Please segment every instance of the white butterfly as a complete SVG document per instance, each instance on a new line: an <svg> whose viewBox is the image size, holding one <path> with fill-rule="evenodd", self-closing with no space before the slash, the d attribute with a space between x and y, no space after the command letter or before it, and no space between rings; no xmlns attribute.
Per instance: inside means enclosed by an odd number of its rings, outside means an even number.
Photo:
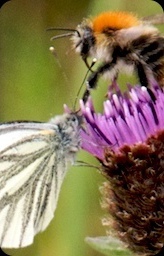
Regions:
<svg viewBox="0 0 164 256"><path fill-rule="evenodd" d="M53 218L62 182L67 171L69 162L73 163L76 154L80 147L80 139L79 134L81 119L77 114L64 114L51 119L49 123L26 122L14 122L0 125L0 247L9 248L15 248L24 247L30 245L33 241L35 234L45 229Z"/></svg>

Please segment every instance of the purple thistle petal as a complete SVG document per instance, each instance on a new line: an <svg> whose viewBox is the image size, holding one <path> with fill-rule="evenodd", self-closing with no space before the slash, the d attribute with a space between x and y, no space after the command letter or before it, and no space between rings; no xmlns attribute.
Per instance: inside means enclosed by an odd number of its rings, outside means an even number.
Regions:
<svg viewBox="0 0 164 256"><path fill-rule="evenodd" d="M156 98L156 102L153 102L147 90L147 88L138 86L132 87L129 84L128 87L129 91L125 93L121 93L118 85L114 82L109 88L108 95L108 99L104 103L104 112L103 114L95 112L91 97L85 106L82 101L80 102L81 110L86 120L86 125L85 129L81 131L82 141L82 147L87 151L96 156L97 158L102 159L104 154L104 148L110 148L116 152L124 145L131 145L137 143L145 142L147 138L164 129L164 94L162 89L158 87L158 85L154 83L151 89L153 93Z"/></svg>

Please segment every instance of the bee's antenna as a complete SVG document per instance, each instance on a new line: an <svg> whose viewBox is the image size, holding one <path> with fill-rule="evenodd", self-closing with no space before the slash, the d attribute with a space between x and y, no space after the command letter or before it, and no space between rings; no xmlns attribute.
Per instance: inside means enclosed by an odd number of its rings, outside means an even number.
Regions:
<svg viewBox="0 0 164 256"><path fill-rule="evenodd" d="M74 33L77 33L78 36L81 37L79 31L75 29L65 28L55 28L51 27L45 30L50 31L55 31L53 30L60 31L64 31L68 32L69 30L69 33L65 33L60 35L53 36L51 39L51 40L55 40L59 38L68 37L74 35Z"/></svg>
<svg viewBox="0 0 164 256"><path fill-rule="evenodd" d="M82 88L84 84L89 72L96 62L97 60L95 57L92 61L91 65L89 66L85 76L78 91L76 96L74 105L73 109L76 109L77 101ZM83 98L83 100L85 104L90 94L90 90L88 89L85 90L82 100Z"/></svg>

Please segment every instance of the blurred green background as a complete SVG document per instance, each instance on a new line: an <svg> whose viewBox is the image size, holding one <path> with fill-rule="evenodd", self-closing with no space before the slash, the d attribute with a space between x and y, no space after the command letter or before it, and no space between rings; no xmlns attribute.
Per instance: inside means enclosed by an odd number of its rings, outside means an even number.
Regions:
<svg viewBox="0 0 164 256"><path fill-rule="evenodd" d="M85 0L81 1L73 0L12 0L4 5L0 10L0 122L15 120L31 120L46 121L55 115L63 113L63 104L65 103L72 108L78 90L83 80L87 70L80 57L76 55L72 49L70 40L66 38L51 42L50 38L57 33L53 32L47 32L45 28L52 27L67 27L74 28L81 22L82 18L98 14L99 12L109 10L124 10L136 12L140 17L162 12L161 8L154 2L150 0L113 0L115 1L103 0L99 1L93 0ZM96 169L79 166L80 167L71 167L63 184L55 217L49 226L46 231L36 236L33 245L19 250L3 250L11 255L20 256L95 256L101 255L93 250L83 241L86 236L96 236L105 235L105 229L101 224L101 219L105 214L101 209L100 205L101 197L98 187L102 185L103 179ZM106 87L101 85L94 94L97 107L101 106ZM99 165L87 153L80 152L77 159L92 163ZM50 53L49 48L52 44L55 48L56 52L56 58ZM107 84L102 79L99 84Z"/></svg>

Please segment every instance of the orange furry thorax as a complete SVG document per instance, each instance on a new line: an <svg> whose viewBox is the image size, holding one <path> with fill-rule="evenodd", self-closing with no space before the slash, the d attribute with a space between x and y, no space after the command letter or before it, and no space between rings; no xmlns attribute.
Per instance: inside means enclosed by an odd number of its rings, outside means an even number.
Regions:
<svg viewBox="0 0 164 256"><path fill-rule="evenodd" d="M93 31L96 32L103 32L104 29L109 28L116 30L120 29L129 28L131 27L140 25L141 23L134 14L126 12L113 11L109 12L105 12L96 17L92 20L93 24Z"/></svg>

